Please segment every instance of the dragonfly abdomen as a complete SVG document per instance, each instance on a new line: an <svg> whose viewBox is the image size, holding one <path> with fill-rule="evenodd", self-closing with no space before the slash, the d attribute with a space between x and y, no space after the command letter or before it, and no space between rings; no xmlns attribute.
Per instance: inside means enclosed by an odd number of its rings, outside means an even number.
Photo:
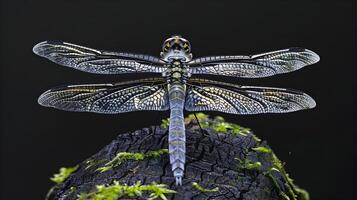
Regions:
<svg viewBox="0 0 357 200"><path fill-rule="evenodd" d="M176 185L182 185L182 178L184 173L185 155L185 129L183 112L185 97L185 85L181 84L175 84L169 85L169 89L170 113L169 137L168 139L169 147L170 161L172 168L173 173L176 180Z"/></svg>

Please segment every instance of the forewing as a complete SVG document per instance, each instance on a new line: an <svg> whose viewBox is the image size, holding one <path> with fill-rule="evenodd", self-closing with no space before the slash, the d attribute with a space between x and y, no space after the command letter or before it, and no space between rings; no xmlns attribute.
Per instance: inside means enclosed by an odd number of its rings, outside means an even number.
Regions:
<svg viewBox="0 0 357 200"><path fill-rule="evenodd" d="M157 58L152 56L137 54L103 51L89 48L77 45L59 41L45 41L34 46L33 52L38 55L46 58L58 64L86 72L98 74L116 74L138 72L145 72L160 73L164 71L166 67L164 67L164 62Z"/></svg>
<svg viewBox="0 0 357 200"><path fill-rule="evenodd" d="M160 111L169 109L167 90L166 84L162 80L144 79L146 80L141 80L116 84L102 84L80 85L75 85L49 90L43 93L38 99L38 103L43 106L56 108L62 110L80 112L90 112L110 114L146 110L155 110Z"/></svg>
<svg viewBox="0 0 357 200"><path fill-rule="evenodd" d="M310 96L300 91L278 88L262 87L240 86L224 83L206 80L193 80L188 87L185 105L185 109L189 111L216 111L235 114L247 114L270 113L283 113L296 111L315 107L316 103Z"/></svg>
<svg viewBox="0 0 357 200"><path fill-rule="evenodd" d="M291 48L283 50L248 56L217 56L200 58L193 60L189 63L190 67L190 72L193 74L205 74L229 76L245 78L257 78L270 76L278 74L291 72L299 69L305 66L313 64L319 61L319 56L315 53L307 49L299 48Z"/></svg>

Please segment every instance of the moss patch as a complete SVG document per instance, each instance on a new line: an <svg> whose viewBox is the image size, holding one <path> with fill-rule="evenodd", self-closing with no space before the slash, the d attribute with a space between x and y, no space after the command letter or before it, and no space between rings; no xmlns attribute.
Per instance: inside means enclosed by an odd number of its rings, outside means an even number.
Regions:
<svg viewBox="0 0 357 200"><path fill-rule="evenodd" d="M54 176L49 179L57 184L56 185L50 188L46 195L45 199L48 200L51 195L55 189L57 189L60 184L61 184L72 174L80 167L78 165L74 167L64 167L60 168L59 173L52 175ZM70 189L70 193L73 193L76 189L75 187L71 187Z"/></svg>
<svg viewBox="0 0 357 200"><path fill-rule="evenodd" d="M213 120L208 117L210 116L203 113L196 113L197 118L202 128L206 128L211 129L217 132L224 133L230 133L235 135L239 135L246 136L250 133L251 133L250 129L232 123L226 122L224 118L220 116L216 116ZM193 115L195 114L190 114L189 116L185 118L185 123L195 122L197 121L195 116Z"/></svg>
<svg viewBox="0 0 357 200"><path fill-rule="evenodd" d="M105 162L107 162L107 160L103 159L98 160L90 159L92 160L88 160L84 163L86 163L86 165L85 169L87 170L91 168L93 168Z"/></svg>
<svg viewBox="0 0 357 200"><path fill-rule="evenodd" d="M252 150L263 153L271 153L272 151L272 150L266 147L263 147L259 146L261 147L252 148Z"/></svg>
<svg viewBox="0 0 357 200"><path fill-rule="evenodd" d="M219 190L219 188L218 187L211 189L207 189L203 187L196 182L193 182L192 185L192 187L199 191L204 193L209 192L218 192Z"/></svg>
<svg viewBox="0 0 357 200"><path fill-rule="evenodd" d="M143 185L138 181L135 185L129 186L125 184L121 184L115 180L112 184L107 186L103 185L99 185L96 187L96 191L89 193L82 193L78 196L78 200L85 200L89 199L96 200L116 200L122 197L136 198L142 196L144 192L148 192L149 194L148 200L153 200L159 198L163 200L167 200L166 195L169 194L176 193L175 191L167 188L167 185L163 184L152 183L149 185Z"/></svg>
<svg viewBox="0 0 357 200"><path fill-rule="evenodd" d="M241 160L237 158L236 158L240 163L239 168L242 170L259 170L262 166L261 162L257 161L258 162L254 162L248 159L242 160Z"/></svg>
<svg viewBox="0 0 357 200"><path fill-rule="evenodd" d="M102 167L97 168L97 171L104 172L105 172L114 168L120 165L124 162L129 160L133 160L138 161L143 160L146 158L159 158L161 155L170 153L169 152L168 149L159 149L161 150L151 151L150 151L146 153L139 153L123 152L119 152L113 159L108 162Z"/></svg>
<svg viewBox="0 0 357 200"><path fill-rule="evenodd" d="M54 175L54 176L49 179L51 180L57 184L61 184L62 183L73 173L78 169L78 165L74 167L70 167L66 168L64 167L60 168L59 173L55 174Z"/></svg>
<svg viewBox="0 0 357 200"><path fill-rule="evenodd" d="M259 146L260 147L252 148L258 155L261 159L265 159L269 161L270 161L271 165L261 170L263 170L263 174L270 179L275 189L280 197L285 200L309 200L309 195L305 190L301 189L294 184L293 185L293 181L286 172L284 168L284 164L279 160L275 154L270 148ZM283 188L280 187L277 180L278 178L283 178L285 183Z"/></svg>
<svg viewBox="0 0 357 200"><path fill-rule="evenodd" d="M282 163L272 151L271 156L272 167L267 170L266 175L268 175L271 180L276 179L276 178L272 173L273 170L279 172L282 176L284 179L286 183L284 185L289 193L287 194L283 193L280 187L277 187L275 183L276 189L278 191L279 195L283 197L286 196L293 200L309 200L309 195L306 190L301 189L294 184L293 181L286 172L284 168Z"/></svg>
<svg viewBox="0 0 357 200"><path fill-rule="evenodd" d="M170 122L169 118L165 119L162 119L161 127L166 128L168 128L170 123Z"/></svg>

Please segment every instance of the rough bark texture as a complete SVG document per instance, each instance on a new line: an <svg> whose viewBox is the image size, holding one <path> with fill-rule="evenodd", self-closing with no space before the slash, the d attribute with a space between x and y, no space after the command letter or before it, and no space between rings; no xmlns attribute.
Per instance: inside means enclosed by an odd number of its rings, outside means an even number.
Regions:
<svg viewBox="0 0 357 200"><path fill-rule="evenodd" d="M186 126L187 145L185 173L182 186L177 187L172 173L168 154L162 155L159 159L129 160L111 170L102 173L95 170L105 164L100 160L111 160L118 152L140 152L144 153L149 151L168 148L168 130L159 126L138 130L134 132L120 135L108 145L96 154L79 164L79 169L64 182L56 187L53 194L53 199L77 199L78 193L95 191L96 185L109 184L116 180L124 184L132 185L139 181L143 184L149 184L153 182L167 184L169 188L178 192L172 195L167 195L167 199L247 199L307 199L306 194L292 184L283 169L279 169L277 161L273 159L273 153L261 152L251 149L258 147L268 147L265 142L260 142L251 132L247 136L224 133L218 133L206 127L202 132L196 122L192 120ZM209 189L219 187L219 192L203 192L192 186L192 182L197 182L203 187ZM261 162L261 167L247 166L247 162L252 163ZM87 161L99 161L88 168ZM145 193L140 199L146 199Z"/></svg>

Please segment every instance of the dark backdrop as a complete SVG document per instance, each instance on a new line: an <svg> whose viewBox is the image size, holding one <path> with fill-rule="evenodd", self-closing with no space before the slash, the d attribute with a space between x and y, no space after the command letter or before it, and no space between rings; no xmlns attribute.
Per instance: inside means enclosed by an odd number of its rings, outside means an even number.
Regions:
<svg viewBox="0 0 357 200"><path fill-rule="evenodd" d="M52 87L66 84L99 83L126 80L144 76L139 75L105 76L89 74L59 66L34 55L31 50L33 45L44 40L62 40L95 48L158 55L160 50L162 41L173 34L180 34L191 41L194 56L238 54L250 54L296 46L308 48L318 53L321 57L321 62L292 73L268 78L248 80L230 78L223 80L239 84L295 88L304 91L314 97L317 102L317 107L311 110L287 114L274 114L247 116L220 114L228 120L253 129L258 136L268 141L279 157L287 163L287 170L296 183L309 191L313 199L345 199L350 195L355 194L356 162L356 85L356 28L355 13L356 5L351 1L302 0L298 1L273 0L265 1L252 0L248 1L216 1L212 0L200 1L169 1L77 0L56 1L40 0L2 0L1 11L1 184L1 199L42 199L47 191L53 185L48 178L62 166L73 166L98 151L118 134L160 123L160 117L167 117L169 113L141 112L113 115L103 115L87 113L73 113L40 107L35 100L44 91Z"/></svg>

